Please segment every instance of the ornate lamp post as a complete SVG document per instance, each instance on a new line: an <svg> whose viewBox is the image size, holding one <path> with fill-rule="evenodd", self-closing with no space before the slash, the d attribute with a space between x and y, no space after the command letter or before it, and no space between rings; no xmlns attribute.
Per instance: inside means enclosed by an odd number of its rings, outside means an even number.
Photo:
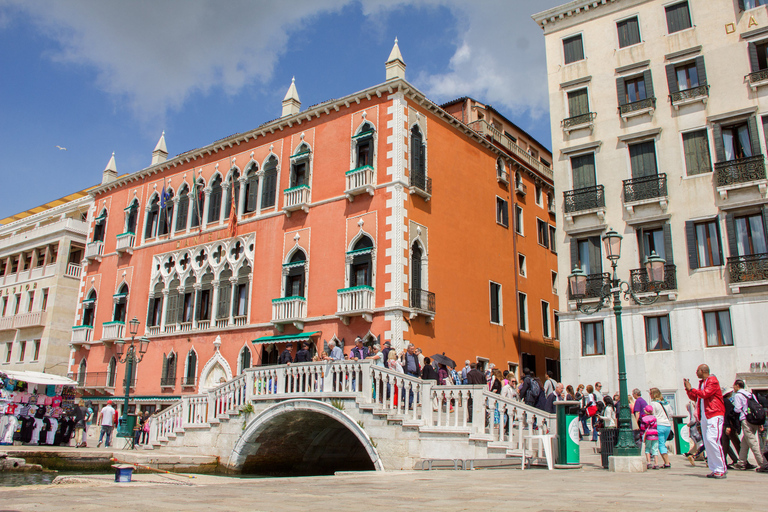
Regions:
<svg viewBox="0 0 768 512"><path fill-rule="evenodd" d="M133 374L133 365L139 363L142 359L147 350L150 340L145 338L140 338L138 345L138 355L135 343L140 321L135 317L128 322L131 338L129 346L125 347L126 340L119 340L115 341L116 355L118 362L126 364L125 379L125 390L124 401L120 423L117 434L118 437L133 437L132 427L128 425L128 406L129 402L131 381Z"/></svg>
<svg viewBox="0 0 768 512"><path fill-rule="evenodd" d="M613 454L625 457L641 455L635 443L631 423L631 414L628 403L628 396L622 324L621 319L621 293L628 302L630 298L638 305L647 305L655 303L658 299L661 286L664 281L665 261L654 252L646 259L645 263L650 289L656 293L651 297L641 298L637 296L628 282L619 280L616 271L618 259L620 258L622 236L613 229L609 229L602 238L606 255L611 262L612 276L609 283L603 284L600 290L598 303L592 307L582 304L587 292L587 276L581 268L576 267L568 278L571 295L576 301L577 309L583 313L590 315L599 311L613 300L613 306L616 322L619 387L620 395L620 405L618 417L618 443Z"/></svg>

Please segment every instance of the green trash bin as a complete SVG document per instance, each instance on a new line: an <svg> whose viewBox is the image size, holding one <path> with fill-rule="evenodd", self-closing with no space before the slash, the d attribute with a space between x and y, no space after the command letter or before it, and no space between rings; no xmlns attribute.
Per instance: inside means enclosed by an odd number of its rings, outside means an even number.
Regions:
<svg viewBox="0 0 768 512"><path fill-rule="evenodd" d="M125 431L130 433L126 436L120 436L123 437L127 437L132 438L134 435L134 427L136 426L137 420L136 415L127 415L126 422L129 428ZM120 424L123 418L120 416L118 423L118 427L116 431L115 430L115 435L118 435Z"/></svg>
<svg viewBox="0 0 768 512"><path fill-rule="evenodd" d="M580 462L579 441L580 437L579 422L579 411L582 403L578 401L555 401L557 420L557 434L558 446L556 462L557 466L561 468L571 468L580 467Z"/></svg>
<svg viewBox="0 0 768 512"><path fill-rule="evenodd" d="M692 442L691 443L689 428L686 421L687 416L681 415L673 415L673 426L675 434L675 439L674 441L676 453L681 455L689 452Z"/></svg>

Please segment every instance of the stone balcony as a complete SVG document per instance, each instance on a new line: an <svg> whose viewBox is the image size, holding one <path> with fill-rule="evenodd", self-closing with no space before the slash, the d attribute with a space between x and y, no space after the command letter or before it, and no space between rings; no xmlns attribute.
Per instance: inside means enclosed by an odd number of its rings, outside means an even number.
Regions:
<svg viewBox="0 0 768 512"><path fill-rule="evenodd" d="M310 185L302 184L284 190L284 203L283 210L287 216L290 216L292 212L301 210L308 214L309 209L310 193Z"/></svg>
<svg viewBox="0 0 768 512"><path fill-rule="evenodd" d="M652 117L655 110L656 97L652 97L633 102L624 104L619 106L619 113L622 119L626 122L629 118L647 114Z"/></svg>
<svg viewBox="0 0 768 512"><path fill-rule="evenodd" d="M125 322L121 321L114 321L110 322L106 322L102 324L102 334L101 341L114 341L119 339L123 339L123 337L125 326Z"/></svg>
<svg viewBox="0 0 768 512"><path fill-rule="evenodd" d="M18 329L32 327L44 327L47 320L47 311L35 311L16 315L13 318L13 328Z"/></svg>
<svg viewBox="0 0 768 512"><path fill-rule="evenodd" d="M374 170L371 165L367 165L345 172L346 183L345 196L350 202L354 201L355 196L367 193L372 196L374 195Z"/></svg>
<svg viewBox="0 0 768 512"><path fill-rule="evenodd" d="M573 222L574 217L588 215L597 215L600 221L604 221L606 208L605 207L605 197L603 184L571 190L564 192L564 214L566 222Z"/></svg>
<svg viewBox="0 0 768 512"><path fill-rule="evenodd" d="M739 293L742 288L768 285L768 253L730 257L727 258L727 267L729 278L729 286L734 293Z"/></svg>
<svg viewBox="0 0 768 512"><path fill-rule="evenodd" d="M129 254L132 254L135 241L135 233L130 232L126 232L116 236L116 250L119 254L125 252Z"/></svg>
<svg viewBox="0 0 768 512"><path fill-rule="evenodd" d="M635 208L642 205L653 204L658 204L662 211L666 211L668 204L667 175L663 173L654 175L635 178L623 181L624 197L624 205L626 210L631 214L635 213Z"/></svg>
<svg viewBox="0 0 768 512"><path fill-rule="evenodd" d="M730 191L752 187L757 187L761 195L765 197L768 186L768 179L766 179L766 173L764 155L756 155L750 157L715 163L715 179L716 189L722 200L727 200Z"/></svg>
<svg viewBox="0 0 768 512"><path fill-rule="evenodd" d="M79 345L88 344L92 341L93 333L93 326L85 325L81 325L72 327L71 344L74 345Z"/></svg>
<svg viewBox="0 0 768 512"><path fill-rule="evenodd" d="M591 133L594 129L594 120L597 114L594 112L589 112L587 113L574 116L561 120L561 126L563 131L566 135L570 135L571 132L582 129L589 129Z"/></svg>
<svg viewBox="0 0 768 512"><path fill-rule="evenodd" d="M684 105L700 102L706 104L709 94L709 85L704 84L696 87L674 92L670 95L670 100L673 107L677 110Z"/></svg>
<svg viewBox="0 0 768 512"><path fill-rule="evenodd" d="M89 260L94 259L98 261L101 261L103 251L104 243L103 241L94 241L87 244L85 250L85 258Z"/></svg>
<svg viewBox="0 0 768 512"><path fill-rule="evenodd" d="M299 330L303 330L304 323L307 313L307 307L306 298L295 296L279 298L272 300L272 318L271 322L279 332L283 332L284 324L292 324Z"/></svg>
<svg viewBox="0 0 768 512"><path fill-rule="evenodd" d="M749 84L750 88L755 91L762 86L768 85L768 69L763 69L749 74L745 76L745 82Z"/></svg>
<svg viewBox="0 0 768 512"><path fill-rule="evenodd" d="M342 319L345 325L349 324L351 317L356 316L361 316L366 322L372 322L372 317L374 306L374 288L370 286L356 286L337 290L337 311L336 316Z"/></svg>

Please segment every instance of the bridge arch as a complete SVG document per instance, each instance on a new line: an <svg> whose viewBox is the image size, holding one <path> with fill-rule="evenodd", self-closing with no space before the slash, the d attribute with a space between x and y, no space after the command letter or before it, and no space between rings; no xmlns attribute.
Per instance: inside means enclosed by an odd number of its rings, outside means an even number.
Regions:
<svg viewBox="0 0 768 512"><path fill-rule="evenodd" d="M347 414L328 403L310 399L291 399L269 406L249 421L234 446L228 462L229 468L247 473L327 474L337 470L385 470L376 448L362 427Z"/></svg>

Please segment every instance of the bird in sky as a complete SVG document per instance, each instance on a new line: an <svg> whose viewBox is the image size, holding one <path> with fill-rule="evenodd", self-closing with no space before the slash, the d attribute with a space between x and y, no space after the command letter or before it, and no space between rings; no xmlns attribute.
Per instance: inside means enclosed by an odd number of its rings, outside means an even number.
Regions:
<svg viewBox="0 0 768 512"><path fill-rule="evenodd" d="M67 151L67 148L59 146L59 145L54 146L60 150Z"/></svg>

